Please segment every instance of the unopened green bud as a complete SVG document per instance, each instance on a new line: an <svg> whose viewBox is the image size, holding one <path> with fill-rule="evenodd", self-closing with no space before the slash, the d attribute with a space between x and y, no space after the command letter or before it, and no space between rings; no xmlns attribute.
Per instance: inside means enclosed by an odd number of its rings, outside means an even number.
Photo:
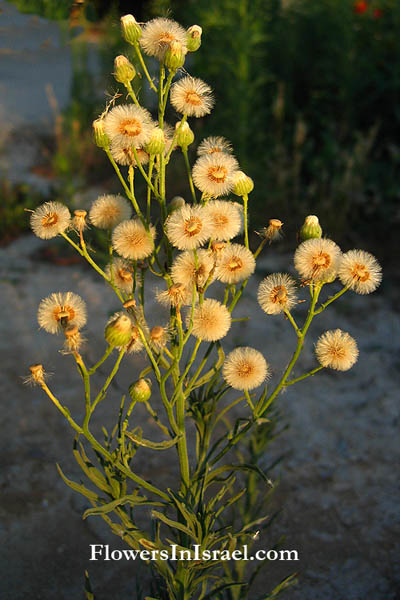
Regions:
<svg viewBox="0 0 400 600"><path fill-rule="evenodd" d="M181 43L176 41L171 41L164 57L164 63L172 72L182 67L185 61L185 56L186 52Z"/></svg>
<svg viewBox="0 0 400 600"><path fill-rule="evenodd" d="M94 121L92 125L93 127L94 139L97 146L104 149L109 147L110 143L109 139L104 130L103 119L99 118Z"/></svg>
<svg viewBox="0 0 400 600"><path fill-rule="evenodd" d="M201 42L202 28L197 25L192 25L187 31L187 48L189 52L194 52L198 50L201 46Z"/></svg>
<svg viewBox="0 0 400 600"><path fill-rule="evenodd" d="M145 402L150 399L151 393L151 384L150 380L148 380L141 378L135 382L130 385L129 389L129 393L132 400L140 402Z"/></svg>
<svg viewBox="0 0 400 600"><path fill-rule="evenodd" d="M135 68L129 60L124 56L120 55L115 58L114 63L114 76L117 81L125 85L131 82L134 78L136 74Z"/></svg>
<svg viewBox="0 0 400 600"><path fill-rule="evenodd" d="M117 314L112 317L108 323L105 330L105 338L109 345L113 347L121 347L127 345L131 341L132 335L132 321L127 315L123 314Z"/></svg>
<svg viewBox="0 0 400 600"><path fill-rule="evenodd" d="M162 153L165 149L166 144L165 140L165 136L163 130L158 127L154 127L151 133L150 138L148 142L145 146L145 150L148 154L153 155Z"/></svg>
<svg viewBox="0 0 400 600"><path fill-rule="evenodd" d="M311 215L306 217L305 221L300 231L300 236L302 241L314 238L322 238L322 229L319 223L318 217L314 215Z"/></svg>
<svg viewBox="0 0 400 600"><path fill-rule="evenodd" d="M186 148L193 143L194 139L194 134L186 120L182 125L180 121L176 123L177 136L176 141L177 139L177 145L181 147Z"/></svg>
<svg viewBox="0 0 400 600"><path fill-rule="evenodd" d="M182 208L185 204L185 199L179 196L175 196L171 201L168 206L168 212L171 213L176 210Z"/></svg>
<svg viewBox="0 0 400 600"><path fill-rule="evenodd" d="M140 38L142 34L141 26L137 23L136 19L130 14L121 17L121 24L122 34L125 40L129 43L133 45L137 43Z"/></svg>
<svg viewBox="0 0 400 600"><path fill-rule="evenodd" d="M253 180L242 171L237 171L234 175L234 182L233 193L238 196L242 196L247 195L254 189L254 184Z"/></svg>

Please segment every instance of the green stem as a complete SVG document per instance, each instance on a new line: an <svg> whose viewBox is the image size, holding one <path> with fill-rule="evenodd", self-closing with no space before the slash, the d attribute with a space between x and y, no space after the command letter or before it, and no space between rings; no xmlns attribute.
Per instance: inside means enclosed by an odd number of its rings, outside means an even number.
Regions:
<svg viewBox="0 0 400 600"><path fill-rule="evenodd" d="M187 173L189 182L190 189L192 194L194 204L197 204L197 201L196 194L193 182L190 164L189 162L188 155L187 147L182 147L181 149L183 154Z"/></svg>
<svg viewBox="0 0 400 600"><path fill-rule="evenodd" d="M138 58L144 73L149 82L151 88L157 93L158 93L158 91L152 80L148 71L141 52L138 42L137 42L133 44Z"/></svg>
<svg viewBox="0 0 400 600"><path fill-rule="evenodd" d="M284 385L287 386L291 385L300 381L307 378L307 377L312 376L324 368L322 365L320 365L309 372L295 379L289 380L291 381L286 381Z"/></svg>
<svg viewBox="0 0 400 600"><path fill-rule="evenodd" d="M248 229L248 195L246 194L244 195L243 195L244 215L244 229L245 245L247 249L249 248Z"/></svg>
<svg viewBox="0 0 400 600"><path fill-rule="evenodd" d="M101 359L92 367L88 370L89 375L92 375L97 369L97 368L101 366L112 352L114 348L115 347L113 347L109 345Z"/></svg>
<svg viewBox="0 0 400 600"><path fill-rule="evenodd" d="M134 91L132 87L131 82L127 82L125 85L129 95L133 101L136 105L136 106L140 107L140 105L138 101Z"/></svg>
<svg viewBox="0 0 400 600"><path fill-rule="evenodd" d="M330 298L318 308L315 312L316 315L321 313L326 307L337 299L347 291L348 291L349 287L348 286L344 286L339 292Z"/></svg>

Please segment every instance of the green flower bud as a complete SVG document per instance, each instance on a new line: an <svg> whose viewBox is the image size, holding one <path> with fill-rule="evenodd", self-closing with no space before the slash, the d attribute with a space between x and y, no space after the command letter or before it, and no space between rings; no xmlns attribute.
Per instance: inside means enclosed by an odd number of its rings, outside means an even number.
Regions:
<svg viewBox="0 0 400 600"><path fill-rule="evenodd" d="M140 38L142 34L142 30L140 26L137 22L133 15L129 14L121 17L121 24L122 34L125 40L129 43L133 45L137 43Z"/></svg>
<svg viewBox="0 0 400 600"><path fill-rule="evenodd" d="M300 237L302 241L314 238L322 238L322 229L319 223L318 217L314 215L311 215L306 217L305 221L300 231Z"/></svg>
<svg viewBox="0 0 400 600"><path fill-rule="evenodd" d="M176 41L172 41L169 45L164 57L164 63L170 70L174 71L182 67L185 61L185 56L186 52L181 43Z"/></svg>
<svg viewBox="0 0 400 600"><path fill-rule="evenodd" d="M112 317L108 323L105 330L105 338L109 345L115 347L121 347L127 345L131 341L132 335L132 323L130 318L124 314L118 313Z"/></svg>
<svg viewBox="0 0 400 600"><path fill-rule="evenodd" d="M201 46L201 42L202 28L197 25L192 25L187 31L187 48L189 52L194 52L198 50Z"/></svg>
<svg viewBox="0 0 400 600"><path fill-rule="evenodd" d="M124 56L120 55L115 58L114 63L114 76L117 81L125 85L131 82L134 78L136 74L136 70L132 63Z"/></svg>
<svg viewBox="0 0 400 600"><path fill-rule="evenodd" d="M178 131L176 141L177 139L177 145L181 147L186 148L193 143L194 139L194 134L187 122L183 122L182 126L180 121L176 123L176 130Z"/></svg>
<svg viewBox="0 0 400 600"><path fill-rule="evenodd" d="M104 130L103 119L99 118L92 123L95 143L99 147L105 149L109 147L110 143L109 139Z"/></svg>
<svg viewBox="0 0 400 600"><path fill-rule="evenodd" d="M151 384L150 380L147 380L142 378L131 384L129 388L129 393L132 400L140 402L144 402L150 399L151 393Z"/></svg>
<svg viewBox="0 0 400 600"><path fill-rule="evenodd" d="M238 196L242 196L247 195L254 189L254 184L253 180L242 171L237 171L234 175L234 182L233 193Z"/></svg>
<svg viewBox="0 0 400 600"><path fill-rule="evenodd" d="M166 144L165 140L165 136L163 130L158 127L155 127L152 132L150 138L148 142L144 147L146 152L151 155L159 154L164 152Z"/></svg>

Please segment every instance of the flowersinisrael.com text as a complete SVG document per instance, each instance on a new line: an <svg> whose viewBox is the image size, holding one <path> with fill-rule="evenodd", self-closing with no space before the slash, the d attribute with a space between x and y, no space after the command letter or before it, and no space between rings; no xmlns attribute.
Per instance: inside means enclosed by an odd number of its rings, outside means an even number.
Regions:
<svg viewBox="0 0 400 600"><path fill-rule="evenodd" d="M121 550L117 549L111 550L109 545L99 544L90 544L90 561L99 561L140 560L147 561L170 560L174 561L179 560L197 561L202 560L250 560L293 561L299 561L298 550L277 550L273 549L267 550L262 549L249 556L247 545L244 545L242 550L237 549L231 552L228 550L201 550L201 545L193 545L192 550L179 548L177 545L172 545L167 549L136 550L130 549Z"/></svg>

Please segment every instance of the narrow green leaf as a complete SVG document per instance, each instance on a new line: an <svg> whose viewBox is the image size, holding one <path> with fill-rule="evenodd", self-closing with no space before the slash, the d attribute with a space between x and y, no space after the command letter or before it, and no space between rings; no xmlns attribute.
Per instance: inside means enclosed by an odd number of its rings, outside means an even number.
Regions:
<svg viewBox="0 0 400 600"><path fill-rule="evenodd" d="M157 518L164 522L166 524L173 529L178 529L193 538L193 533L189 528L178 522L172 520L167 517L163 514L157 511L152 511L152 515Z"/></svg>
<svg viewBox="0 0 400 600"><path fill-rule="evenodd" d="M57 463L56 466L60 475L66 484L74 490L78 492L86 497L90 500L94 502L98 502L99 498L97 494L86 488L84 485L76 483L66 477Z"/></svg>
<svg viewBox="0 0 400 600"><path fill-rule="evenodd" d="M126 434L135 444L153 449L154 450L162 450L170 448L175 445L176 445L178 441L181 436L176 436L175 438L161 442L153 442L136 436L132 433L126 432Z"/></svg>

